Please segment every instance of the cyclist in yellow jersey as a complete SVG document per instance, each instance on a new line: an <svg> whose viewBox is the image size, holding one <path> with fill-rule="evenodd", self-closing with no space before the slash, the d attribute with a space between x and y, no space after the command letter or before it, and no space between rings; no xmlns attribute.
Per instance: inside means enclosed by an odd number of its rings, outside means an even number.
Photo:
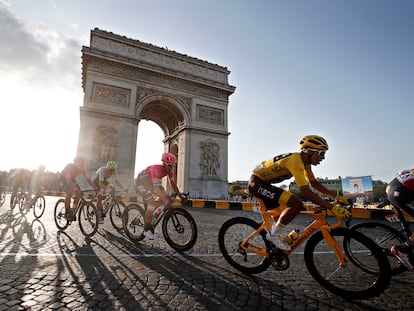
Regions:
<svg viewBox="0 0 414 311"><path fill-rule="evenodd" d="M329 202L321 198L313 189L318 191L342 203L347 204L348 200L344 197L338 196L316 180L311 169L311 165L317 165L323 160L328 149L328 145L326 141L323 137L315 135L307 135L300 142L300 152L288 153L276 156L258 165L254 170L248 184L250 194L263 200L267 209L277 208L281 205L288 206L281 214L276 223L266 237L279 248L285 250L289 250L290 246L279 236L286 225L290 223L295 217L304 207L302 200L290 192L278 187L271 185L293 177L303 196L308 200L324 208L329 209L337 216L343 219L348 218L352 215L347 209Z"/></svg>

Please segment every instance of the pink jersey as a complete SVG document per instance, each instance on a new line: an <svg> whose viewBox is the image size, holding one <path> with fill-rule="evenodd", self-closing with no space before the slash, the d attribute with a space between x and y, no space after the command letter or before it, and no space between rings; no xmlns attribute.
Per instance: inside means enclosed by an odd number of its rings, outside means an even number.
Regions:
<svg viewBox="0 0 414 311"><path fill-rule="evenodd" d="M64 177L65 175L66 180L71 180L69 181L75 182L76 177L82 174L86 176L88 174L85 168L80 168L74 164L72 163L71 163L67 165L66 166L63 171Z"/></svg>
<svg viewBox="0 0 414 311"><path fill-rule="evenodd" d="M140 175L144 174L150 177L154 186L161 186L163 177L168 176L170 180L174 180L174 175L173 171L170 171L170 173L164 173L162 169L163 165L159 164L160 165L155 165L149 166L140 173Z"/></svg>
<svg viewBox="0 0 414 311"><path fill-rule="evenodd" d="M407 188L412 191L414 191L414 169L409 169L411 170L405 170L397 174L396 178L401 184Z"/></svg>

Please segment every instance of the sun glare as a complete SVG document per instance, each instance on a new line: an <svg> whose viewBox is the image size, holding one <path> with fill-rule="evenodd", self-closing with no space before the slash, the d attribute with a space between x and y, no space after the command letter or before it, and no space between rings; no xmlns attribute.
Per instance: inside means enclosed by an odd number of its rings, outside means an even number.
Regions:
<svg viewBox="0 0 414 311"><path fill-rule="evenodd" d="M5 106L0 127L3 138L4 150L0 162L0 170L8 171L12 168L21 168L35 169L41 164L45 165L48 171L60 171L66 163L72 160L76 152L79 129L79 107L82 103L82 94L73 93L63 90L37 90L23 87L15 81L14 80L0 81L4 87L2 96L5 100Z"/></svg>

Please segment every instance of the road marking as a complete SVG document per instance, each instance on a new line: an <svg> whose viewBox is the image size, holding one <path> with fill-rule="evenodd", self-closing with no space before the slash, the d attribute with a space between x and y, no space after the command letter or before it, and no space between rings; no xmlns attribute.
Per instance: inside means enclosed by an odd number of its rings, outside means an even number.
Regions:
<svg viewBox="0 0 414 311"><path fill-rule="evenodd" d="M0 257L12 256L29 257L61 257L65 256L80 257L117 257L115 258L122 257L138 257L142 258L161 257L220 257L224 256L220 253L198 254L107 254L85 253L66 253L62 254L56 253L13 253L3 252L5 253L0 253ZM299 254L303 255L303 252L295 252L294 254L298 255Z"/></svg>

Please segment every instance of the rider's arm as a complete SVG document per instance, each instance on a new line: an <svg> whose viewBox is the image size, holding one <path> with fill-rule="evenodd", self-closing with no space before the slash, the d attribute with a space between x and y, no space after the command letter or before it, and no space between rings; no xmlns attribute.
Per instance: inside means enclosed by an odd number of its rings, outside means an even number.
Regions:
<svg viewBox="0 0 414 311"><path fill-rule="evenodd" d="M116 173L114 176L114 178L115 184L120 188L122 189L123 187L121 183L120 183L118 178Z"/></svg>
<svg viewBox="0 0 414 311"><path fill-rule="evenodd" d="M170 182L173 189L176 195L179 195L180 194L180 190L179 190L177 185L176 184L175 180L174 179L170 179Z"/></svg>
<svg viewBox="0 0 414 311"><path fill-rule="evenodd" d="M163 187L164 186L158 185L154 185L154 191L155 193L161 200L165 205L169 204L170 201L168 196L166 192Z"/></svg>
<svg viewBox="0 0 414 311"><path fill-rule="evenodd" d="M335 198L336 196L336 194L331 191L321 184L319 181L315 180L310 180L310 183L313 188L322 193L332 198Z"/></svg>
<svg viewBox="0 0 414 311"><path fill-rule="evenodd" d="M104 179L99 177L98 181L99 183L99 188L104 189L106 192L107 188L107 187L104 182Z"/></svg>
<svg viewBox="0 0 414 311"><path fill-rule="evenodd" d="M309 186L310 185L304 185L299 188L304 197L308 200L317 205L327 209L332 209L333 206L327 201L323 199L318 195L314 192L313 192Z"/></svg>
<svg viewBox="0 0 414 311"><path fill-rule="evenodd" d="M82 173L84 176L89 185L94 189L96 188L96 187L91 178L86 170L85 169Z"/></svg>
<svg viewBox="0 0 414 311"><path fill-rule="evenodd" d="M292 166L291 171L301 192L306 199L317 205L327 209L331 209L334 207L329 202L323 199L317 194L313 191L309 185L309 183L312 184L315 180L313 173L310 168L310 166L306 166L296 165L297 166ZM319 191L316 187L315 189Z"/></svg>

